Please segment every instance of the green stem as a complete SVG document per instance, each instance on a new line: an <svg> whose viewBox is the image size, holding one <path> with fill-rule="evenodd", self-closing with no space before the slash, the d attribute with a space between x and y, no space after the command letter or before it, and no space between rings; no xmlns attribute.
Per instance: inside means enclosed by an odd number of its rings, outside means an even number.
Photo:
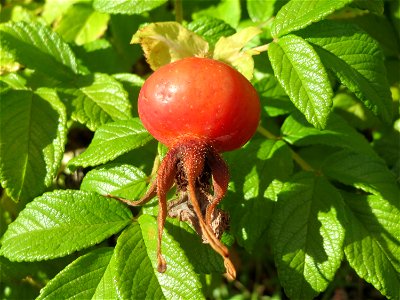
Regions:
<svg viewBox="0 0 400 300"><path fill-rule="evenodd" d="M175 12L175 18L176 22L181 23L182 23L183 19L183 13L182 0L175 0L174 8Z"/></svg>
<svg viewBox="0 0 400 300"><path fill-rule="evenodd" d="M156 176L160 163L160 155L156 155L156 157L155 157L152 169L151 174L149 178L150 180Z"/></svg>
<svg viewBox="0 0 400 300"><path fill-rule="evenodd" d="M293 160L304 170L307 171L315 172L315 169L310 165L300 156L292 149L290 148ZM281 137L277 136L276 136L268 130L260 125L259 125L257 129L258 132L262 135L269 139L276 140L281 140Z"/></svg>
<svg viewBox="0 0 400 300"><path fill-rule="evenodd" d="M311 166L301 157L292 149L291 148L292 157L295 162L305 171L309 171L313 172L315 171L313 167Z"/></svg>
<svg viewBox="0 0 400 300"><path fill-rule="evenodd" d="M257 129L258 132L262 135L269 139L278 140L281 138L279 137L278 137L273 134L268 130L260 125L259 125Z"/></svg>

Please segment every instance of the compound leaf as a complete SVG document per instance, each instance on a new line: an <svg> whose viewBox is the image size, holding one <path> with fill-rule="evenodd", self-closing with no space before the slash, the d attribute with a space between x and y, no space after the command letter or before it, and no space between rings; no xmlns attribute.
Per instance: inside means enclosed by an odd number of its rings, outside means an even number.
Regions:
<svg viewBox="0 0 400 300"><path fill-rule="evenodd" d="M335 11L344 7L354 0L306 0L308 1L300 0L291 0L284 6L280 10L277 14L272 25L271 32L273 37L279 37L289 33L303 28L313 23L321 20Z"/></svg>
<svg viewBox="0 0 400 300"><path fill-rule="evenodd" d="M356 187L379 196L386 200L398 201L400 195L400 191L394 175L387 167L384 161L378 157L356 152L346 149L345 149L335 153L327 158L322 167L323 173L328 176L342 183Z"/></svg>
<svg viewBox="0 0 400 300"><path fill-rule="evenodd" d="M327 180L312 173L301 172L297 174L284 185L279 197L270 229L274 254L280 281L284 288L287 295L290 299L312 299L320 292L324 291L334 276L341 263L343 255L343 244L345 233L343 226L343 201L340 194Z"/></svg>
<svg viewBox="0 0 400 300"><path fill-rule="evenodd" d="M341 23L330 21L324 21L307 28L299 33L303 37L312 44L326 67L332 70L343 84L351 91L375 114L379 116L388 123L392 120L392 98L388 82L386 78L386 73L383 54L378 43L371 37L356 26L352 24Z"/></svg>
<svg viewBox="0 0 400 300"><path fill-rule="evenodd" d="M350 265L357 273L362 278L369 282L384 295L391 299L400 299L400 259L400 226L398 220L400 212L398 204L398 199L394 202L388 201L383 199L379 196L371 195L359 195L347 193L342 193L346 203L346 209L347 219L351 222L346 228L345 249L344 249L346 257Z"/></svg>
<svg viewBox="0 0 400 300"><path fill-rule="evenodd" d="M27 201L42 193L52 182L57 173L63 155L67 132L67 118L65 108L59 99L55 91L47 88L42 88L34 92L27 90L8 90L1 95L0 108L0 128L1 142L4 146L0 147L0 178L2 186L6 189L8 194L16 201L20 200Z"/></svg>
<svg viewBox="0 0 400 300"><path fill-rule="evenodd" d="M70 190L59 190L52 192L46 193L28 204L13 223L9 225L8 229L3 237L0 253L11 260L16 261L32 261L49 259L63 256L98 243L118 232L131 222L132 215L129 209L117 201L89 192Z"/></svg>
<svg viewBox="0 0 400 300"><path fill-rule="evenodd" d="M40 295L37 299L43 300L46 299L68 299L73 298L88 299L92 298L103 279L113 254L113 248L100 248L80 257L66 267L50 281L46 285L41 291Z"/></svg>
<svg viewBox="0 0 400 300"><path fill-rule="evenodd" d="M131 118L133 119L123 120L106 124L102 126L97 130L91 143L87 149L80 155L76 157L69 162L68 167L72 169L79 167L79 166L84 167L100 165L114 159L119 156L129 151L142 146L151 140L152 137L143 126L141 122L138 118Z"/></svg>
<svg viewBox="0 0 400 300"><path fill-rule="evenodd" d="M31 23L19 22L17 23L5 23L0 25L0 38L1 52L10 53L16 61L28 67L42 72L60 80L72 80L78 69L77 63L74 54L66 43L55 33L50 29L39 23Z"/></svg>
<svg viewBox="0 0 400 300"><path fill-rule="evenodd" d="M280 83L294 104L305 116L308 122L321 129L325 127L332 105L332 101L333 93L328 76L323 65L314 49L303 38L293 35L288 35L283 37L276 42L270 44L268 53L274 72Z"/></svg>

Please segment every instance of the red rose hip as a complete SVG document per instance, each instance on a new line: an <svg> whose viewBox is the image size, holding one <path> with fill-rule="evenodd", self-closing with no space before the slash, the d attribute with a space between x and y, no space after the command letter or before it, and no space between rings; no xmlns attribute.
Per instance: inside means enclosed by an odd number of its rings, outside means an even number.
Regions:
<svg viewBox="0 0 400 300"><path fill-rule="evenodd" d="M241 73L224 63L211 59L191 57L174 62L157 69L146 81L140 91L138 105L139 115L145 127L157 140L170 147L180 140L182 136L196 137L205 140L219 152L227 151L239 148L249 140L256 130L260 116L260 105L257 93L251 84Z"/></svg>

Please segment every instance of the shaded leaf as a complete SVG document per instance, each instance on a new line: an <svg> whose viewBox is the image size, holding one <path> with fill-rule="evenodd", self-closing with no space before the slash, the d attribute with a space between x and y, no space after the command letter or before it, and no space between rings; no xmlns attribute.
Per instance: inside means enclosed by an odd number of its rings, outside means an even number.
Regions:
<svg viewBox="0 0 400 300"><path fill-rule="evenodd" d="M366 138L352 127L346 123L346 121L336 114L332 113L324 130L319 130L313 127L305 120L303 116L298 113L292 113L285 121L281 128L283 139L291 144L298 146L302 146L318 144L322 144L344 148L374 156L376 155Z"/></svg>
<svg viewBox="0 0 400 300"><path fill-rule="evenodd" d="M255 82L254 86L259 94L261 102L267 115L273 117L290 113L296 109L283 89L279 83L275 76L268 74L267 76Z"/></svg>
<svg viewBox="0 0 400 300"><path fill-rule="evenodd" d="M324 174L342 183L356 187L370 193L381 196L383 199L397 202L400 196L400 191L395 179L394 174L388 169L383 160L379 158L345 149L329 156L322 167Z"/></svg>
<svg viewBox="0 0 400 300"><path fill-rule="evenodd" d="M254 248L269 225L272 217L272 209L275 199L268 198L268 194L267 189L274 180L286 180L290 175L293 168L293 164L290 150L284 142L271 140L254 140L242 149L229 153L225 155L226 159L231 170L231 184L230 191L223 203L224 208L226 208L230 214L231 222L230 221L231 231L235 236L239 244L243 246L249 251ZM271 196L271 189L269 193Z"/></svg>
<svg viewBox="0 0 400 300"><path fill-rule="evenodd" d="M310 173L300 172L285 184L280 194L271 225L270 231L276 264L280 281L290 299L312 299L320 292L324 291L334 276L341 263L343 252L342 248L344 239L343 201L339 192L325 179Z"/></svg>
<svg viewBox="0 0 400 300"><path fill-rule="evenodd" d="M27 201L44 192L51 184L58 171L63 154L66 141L67 130L66 126L67 118L65 108L59 99L55 91L47 88L42 88L34 92L26 90L9 90L1 95L0 108L0 129L2 146L0 150L0 177L2 185L13 199Z"/></svg>
<svg viewBox="0 0 400 300"><path fill-rule="evenodd" d="M70 190L60 190L47 193L29 203L14 222L10 224L2 240L1 254L13 261L31 261L42 260L64 256L73 252L96 244L118 232L130 222L132 217L130 210L117 201L89 192Z"/></svg>
<svg viewBox="0 0 400 300"><path fill-rule="evenodd" d="M368 195L358 195L347 193L342 193L346 203L346 209L347 219L351 222L346 228L345 255L350 265L357 273L362 278L369 282L384 295L391 299L399 299L400 295L400 291L398 288L400 285L400 226L398 220L400 212L398 204L398 199L394 202L385 200L378 196Z"/></svg>

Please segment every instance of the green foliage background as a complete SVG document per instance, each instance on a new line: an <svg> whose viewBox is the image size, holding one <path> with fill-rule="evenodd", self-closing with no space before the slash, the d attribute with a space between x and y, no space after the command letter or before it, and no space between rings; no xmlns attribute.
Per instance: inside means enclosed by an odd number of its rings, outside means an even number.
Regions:
<svg viewBox="0 0 400 300"><path fill-rule="evenodd" d="M0 177L1 187L0 216L0 295L1 299L286 299L328 299L341 293L355 297L400 299L400 195L399 191L400 149L399 90L400 74L400 11L398 1L364 0L246 0L199 1L135 0L2 0L0 16ZM260 127L251 141L241 149L223 154L231 170L230 190L220 206L232 216L230 230L222 238L230 247L239 272L237 280L229 283L223 276L224 268L220 257L204 244L188 224L168 218L162 246L169 268L165 275L156 272L156 200L132 211L122 203L104 196L108 194L136 200L143 194L166 150L151 137L138 119L136 105L139 90L150 70L139 45L130 44L133 35L147 24L176 20L209 43L210 53L220 51L219 40L254 25L262 31L250 41L237 36L228 43L240 45L240 65L247 71L254 66L252 82L259 93L263 109Z"/></svg>

